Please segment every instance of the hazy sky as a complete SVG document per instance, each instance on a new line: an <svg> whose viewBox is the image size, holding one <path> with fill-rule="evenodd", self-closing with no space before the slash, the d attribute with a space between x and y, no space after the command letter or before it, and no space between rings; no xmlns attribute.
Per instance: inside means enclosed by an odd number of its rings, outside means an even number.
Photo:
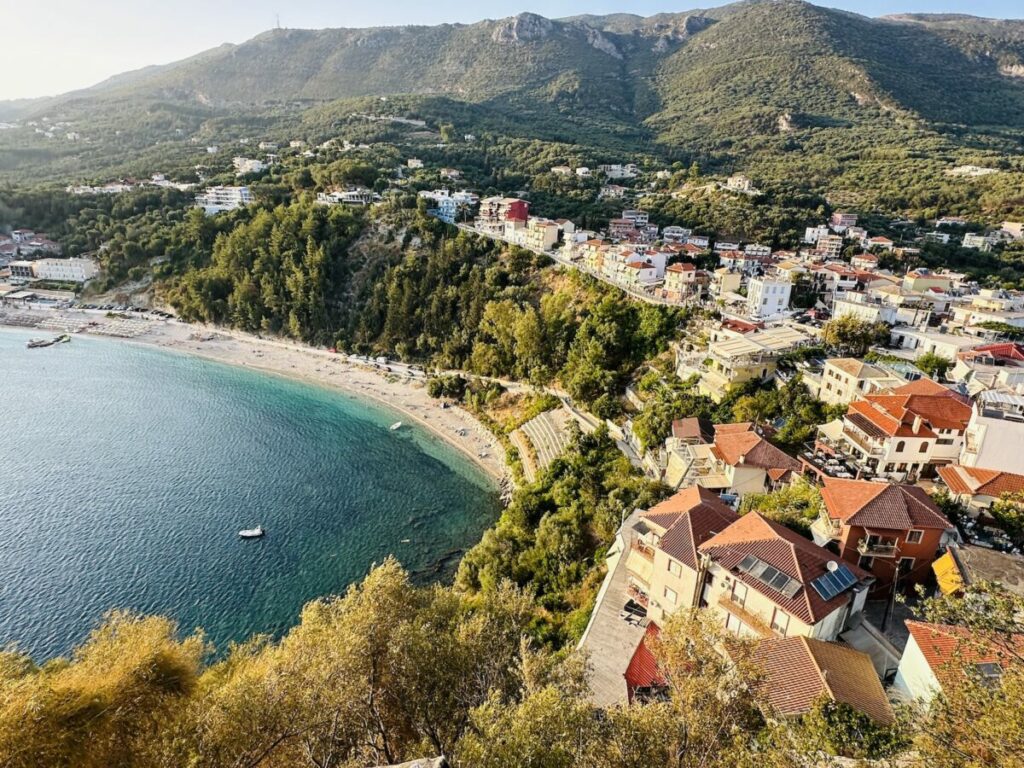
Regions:
<svg viewBox="0 0 1024 768"><path fill-rule="evenodd" d="M514 0L506 4L468 3L463 0L378 0L374 2L347 0L150 0L0 0L0 29L2 33L0 73L0 99L49 95L91 85L109 76L146 65L170 62L225 42L239 43L275 25L279 15L281 27L328 27L469 22L530 10L551 17L585 13L631 12L644 15L724 4L725 0ZM960 12L1002 18L1024 18L1020 0L819 0L819 4L875 15L898 12Z"/></svg>

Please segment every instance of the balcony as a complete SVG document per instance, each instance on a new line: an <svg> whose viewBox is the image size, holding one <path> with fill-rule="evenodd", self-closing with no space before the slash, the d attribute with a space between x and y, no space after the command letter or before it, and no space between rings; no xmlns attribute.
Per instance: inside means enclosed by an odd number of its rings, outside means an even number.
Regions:
<svg viewBox="0 0 1024 768"><path fill-rule="evenodd" d="M632 543L631 549L636 552L642 557L652 562L654 559L654 548L651 546L641 541L637 540Z"/></svg>
<svg viewBox="0 0 1024 768"><path fill-rule="evenodd" d="M760 616L734 601L728 593L722 593L717 600L718 605L725 610L739 619L762 637L767 638L775 636L769 623Z"/></svg>
<svg viewBox="0 0 1024 768"><path fill-rule="evenodd" d="M842 436L845 440L858 448L867 455L876 456L880 456L884 455L883 447L873 442L860 432L852 430L847 427L843 431Z"/></svg>
<svg viewBox="0 0 1024 768"><path fill-rule="evenodd" d="M895 542L872 541L868 539L859 539L857 546L857 551L862 555L871 557L888 558L895 558L897 555L897 546Z"/></svg>
<svg viewBox="0 0 1024 768"><path fill-rule="evenodd" d="M839 539L841 537L842 525L840 521L831 519L826 514L822 514L812 522L811 527L812 534L816 543L820 546L825 542Z"/></svg>

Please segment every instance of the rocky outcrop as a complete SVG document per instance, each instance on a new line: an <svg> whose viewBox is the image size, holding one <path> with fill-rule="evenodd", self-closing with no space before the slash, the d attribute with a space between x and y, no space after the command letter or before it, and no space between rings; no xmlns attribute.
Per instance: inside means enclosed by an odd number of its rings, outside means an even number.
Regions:
<svg viewBox="0 0 1024 768"><path fill-rule="evenodd" d="M551 35L554 29L554 23L548 19L533 13L522 13L516 16L503 19L496 24L491 36L493 41L500 43L511 43L541 40Z"/></svg>

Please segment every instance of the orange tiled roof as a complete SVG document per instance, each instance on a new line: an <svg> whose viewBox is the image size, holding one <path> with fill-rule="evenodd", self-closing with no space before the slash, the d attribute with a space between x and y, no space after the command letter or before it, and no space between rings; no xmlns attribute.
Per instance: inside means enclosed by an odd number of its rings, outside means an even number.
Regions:
<svg viewBox="0 0 1024 768"><path fill-rule="evenodd" d="M947 530L953 527L924 490L916 486L827 477L824 481L822 496L830 518L841 520L849 525L890 530L933 529Z"/></svg>
<svg viewBox="0 0 1024 768"><path fill-rule="evenodd" d="M807 713L824 696L848 705L883 724L893 723L894 714L869 656L857 650L811 638L795 637L766 639L757 646L754 658L766 676L759 686L759 693L771 709L784 716L795 716Z"/></svg>
<svg viewBox="0 0 1024 768"><path fill-rule="evenodd" d="M692 486L682 490L644 513L642 517L665 530L658 546L668 555L694 570L698 570L698 547L718 532L724 530L738 519L738 515L722 502L716 494L700 486Z"/></svg>
<svg viewBox="0 0 1024 768"><path fill-rule="evenodd" d="M844 591L826 602L810 584L826 572L828 563L837 560L836 556L782 525L768 520L759 513L751 511L697 548L699 552L707 554L723 568L732 572L735 577L805 623L813 625L847 603L850 597ZM802 586L791 599L737 568L746 555L752 555L799 582ZM850 564L845 564L859 580L868 575L859 568Z"/></svg>
<svg viewBox="0 0 1024 768"><path fill-rule="evenodd" d="M743 464L768 470L775 469L800 472L801 468L800 463L753 431L723 431L716 426L714 445L714 452L726 463L733 466Z"/></svg>
<svg viewBox="0 0 1024 768"><path fill-rule="evenodd" d="M665 680L658 667L656 658L650 649L649 644L659 636L658 626L652 622L648 626L644 636L636 648L624 674L626 682L629 701L632 702L634 694L637 688L648 687L657 687L665 684Z"/></svg>
<svg viewBox="0 0 1024 768"><path fill-rule="evenodd" d="M846 415L863 428L865 420L883 434L892 436L934 437L934 429L950 429L961 432L965 430L972 413L971 409L957 393L929 379L923 378L891 390L885 394L872 394L851 403ZM913 425L917 415L921 417L923 423L915 433ZM860 419L851 418L860 415Z"/></svg>
<svg viewBox="0 0 1024 768"><path fill-rule="evenodd" d="M995 663L1005 668L1010 661L1008 652L1000 648L997 643L965 627L935 624L911 620L907 620L905 624L933 673L942 685L956 684L959 673L965 672L967 667L978 664ZM1009 641L1017 653L1024 652L1024 635L1015 635Z"/></svg>
<svg viewBox="0 0 1024 768"><path fill-rule="evenodd" d="M954 494L965 495L980 495L999 497L1006 493L1017 493L1024 492L1024 475L995 470L957 465L938 467L938 473L943 481Z"/></svg>

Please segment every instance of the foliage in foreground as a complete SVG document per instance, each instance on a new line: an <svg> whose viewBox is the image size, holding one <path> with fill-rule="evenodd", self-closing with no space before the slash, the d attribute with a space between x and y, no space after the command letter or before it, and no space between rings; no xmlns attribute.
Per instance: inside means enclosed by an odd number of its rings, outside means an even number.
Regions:
<svg viewBox="0 0 1024 768"><path fill-rule="evenodd" d="M880 727L844 707L823 701L801 719L779 720L764 710L757 693L763 680L750 643L728 636L710 616L674 615L652 646L666 685L661 698L601 712L590 703L585 682L586 659L536 648L524 638L535 607L531 593L504 582L473 595L443 586L414 587L400 566L390 558L344 595L309 603L296 627L278 642L256 637L211 663L201 633L180 640L171 621L115 613L68 659L57 659L39 667L15 652L0 653L0 764L8 768L156 768L165 766L279 768L363 768L444 752L458 768L510 768L521 766L612 768L833 765L829 752L851 758L899 758L905 765L962 768L1020 765L1024 747L1024 714L1019 705L1024 688L1024 657L1012 642L1024 605L1019 597L985 584L962 599L926 600L925 613L932 620L961 623L987 633L1005 650L1002 682L989 685L966 674L926 711L905 714L893 727Z"/></svg>

